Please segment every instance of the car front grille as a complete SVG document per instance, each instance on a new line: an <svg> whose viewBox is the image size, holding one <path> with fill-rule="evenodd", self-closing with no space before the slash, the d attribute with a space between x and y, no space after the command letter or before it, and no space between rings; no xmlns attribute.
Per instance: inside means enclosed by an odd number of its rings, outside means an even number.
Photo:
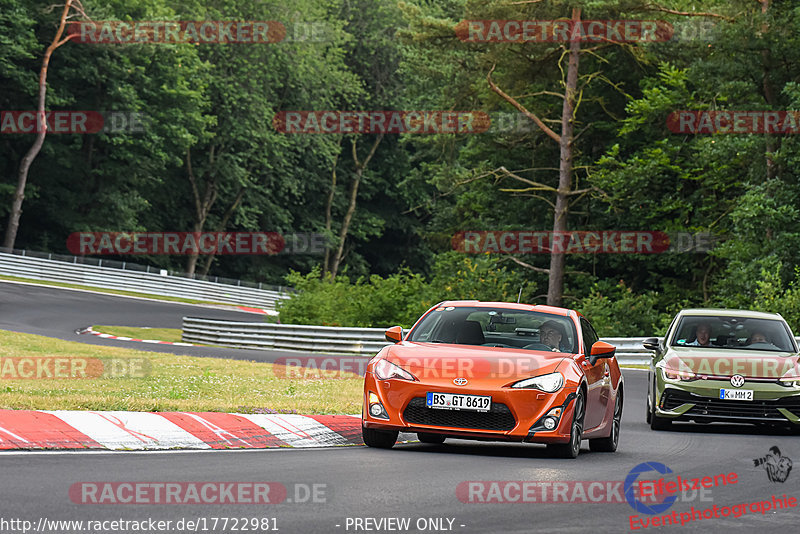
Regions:
<svg viewBox="0 0 800 534"><path fill-rule="evenodd" d="M403 413L405 421L412 424L453 427L458 428L501 431L514 429L516 421L510 410L505 404L493 403L490 412L480 412L457 410L432 409L426 406L426 399L422 397L412 398Z"/></svg>
<svg viewBox="0 0 800 534"><path fill-rule="evenodd" d="M688 416L702 416L726 418L773 419L785 421L786 417L778 411L778 408L784 408L795 414L800 415L800 397L789 397L777 400L765 400L743 401L723 400L716 398L700 396L686 391L669 389L665 391L662 400L662 408L671 411L684 404L690 403L695 405L684 414Z"/></svg>

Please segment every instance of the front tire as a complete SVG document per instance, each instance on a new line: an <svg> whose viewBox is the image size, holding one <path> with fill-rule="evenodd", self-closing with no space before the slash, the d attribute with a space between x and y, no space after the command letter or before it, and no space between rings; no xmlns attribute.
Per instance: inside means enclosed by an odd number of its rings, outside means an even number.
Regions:
<svg viewBox="0 0 800 534"><path fill-rule="evenodd" d="M585 414L585 404L583 390L579 390L575 401L575 407L571 429L569 442L564 444L547 444L548 451L552 456L560 458L574 459L579 455L582 439L584 418Z"/></svg>
<svg viewBox="0 0 800 534"><path fill-rule="evenodd" d="M657 416L655 412L656 397L655 386L653 392L652 401L649 407L649 420L650 426L652 430L667 430L671 428L672 420L663 418Z"/></svg>
<svg viewBox="0 0 800 534"><path fill-rule="evenodd" d="M399 431L385 431L373 429L362 426L362 437L365 444L369 447L387 449L391 449L397 441Z"/></svg>
<svg viewBox="0 0 800 534"><path fill-rule="evenodd" d="M597 452L615 452L617 448L619 440L619 435L621 424L621 419L623 403L623 397L621 389L617 396L615 403L610 435L605 438L589 439L590 450Z"/></svg>

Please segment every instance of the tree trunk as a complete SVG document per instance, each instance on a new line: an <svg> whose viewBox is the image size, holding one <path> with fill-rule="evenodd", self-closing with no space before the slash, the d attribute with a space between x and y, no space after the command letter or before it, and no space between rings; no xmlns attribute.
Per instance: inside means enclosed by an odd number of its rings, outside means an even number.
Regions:
<svg viewBox="0 0 800 534"><path fill-rule="evenodd" d="M331 266L331 280L336 277L340 264L343 258L345 242L349 231L349 227L356 208L358 188L364 172L375 153L384 135L380 134L376 139L371 148L369 153L363 162L359 162L356 148L357 146L355 138L352 143L352 155L355 166L355 175L351 183L350 196L347 212L345 214L340 231L338 247Z"/></svg>
<svg viewBox="0 0 800 534"><path fill-rule="evenodd" d="M186 272L190 275L194 275L198 258L198 253L192 253L188 258L187 263ZM193 232L197 233L202 231L202 223L195 223L193 228Z"/></svg>
<svg viewBox="0 0 800 534"><path fill-rule="evenodd" d="M768 109L773 109L775 100L773 87L770 81L771 63L771 56L769 48L766 48L761 51L762 61L762 89L765 101L769 107ZM778 171L772 155L780 149L780 140L775 134L765 133L766 169L766 173L767 181L777 177ZM766 19L770 5L770 0L760 0L762 16ZM761 30L764 37L769 30L769 26L766 20L762 24Z"/></svg>
<svg viewBox="0 0 800 534"><path fill-rule="evenodd" d="M61 40L67 17L72 6L74 0L66 0L57 32L53 40L46 50L43 59L39 75L39 87L36 123L37 127L37 135L34 142L21 161L17 177L18 181L9 215L4 241L4 248L13 249L15 243L19 225L29 169L42 148L46 134L46 122L45 107L47 84L47 74L50 59L54 50L66 42L71 37Z"/></svg>
<svg viewBox="0 0 800 534"><path fill-rule="evenodd" d="M580 46L580 40L574 33L571 37L566 85L562 111L562 125L560 137L560 151L559 182L555 205L553 229L554 237L567 229L568 198L572 187L571 182L573 148L572 144L577 87ZM551 255L548 285L547 305L561 306L563 301L565 254L561 251L553 251ZM574 8L572 14L573 31L575 32L580 22L581 12L580 8Z"/></svg>
<svg viewBox="0 0 800 534"><path fill-rule="evenodd" d="M245 188L241 187L236 197L224 215L217 230L219 232L223 232L227 226L227 223L235 212L243 197L245 192ZM215 251L208 255L200 274L201 278L207 276L216 254L216 248Z"/></svg>
<svg viewBox="0 0 800 534"><path fill-rule="evenodd" d="M210 178L206 181L205 190L201 197L197 181L193 171L190 148L186 150L186 157L187 175L191 185L195 207L195 222L193 226L193 232L202 232L206 220L211 209L217 197L217 192L216 181ZM190 255L187 260L186 273L191 276L194 275L198 258L198 253L196 252ZM212 144L209 154L209 170L206 175L213 174L214 156L214 148Z"/></svg>
<svg viewBox="0 0 800 534"><path fill-rule="evenodd" d="M333 162L330 190L326 201L325 216L326 240L331 231L332 223L332 205L334 200L337 183L337 166L340 152L337 152ZM326 244L324 256L322 273L323 277L329 273L330 257L330 249L327 243ZM339 138L339 147L341 147L342 137L341 135Z"/></svg>

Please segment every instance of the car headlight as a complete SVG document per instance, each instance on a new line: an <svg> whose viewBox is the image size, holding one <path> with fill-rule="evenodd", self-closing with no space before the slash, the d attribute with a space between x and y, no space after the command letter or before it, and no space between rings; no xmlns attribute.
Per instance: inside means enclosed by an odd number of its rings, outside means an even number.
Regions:
<svg viewBox="0 0 800 534"><path fill-rule="evenodd" d="M787 387L796 387L794 388L800 387L800 376L785 376L780 378L778 382L781 385Z"/></svg>
<svg viewBox="0 0 800 534"><path fill-rule="evenodd" d="M383 380L395 378L412 381L416 381L417 379L413 374L392 363L385 359L381 359L380 361L376 362L373 368L373 372L378 379Z"/></svg>
<svg viewBox="0 0 800 534"><path fill-rule="evenodd" d="M564 379L561 373L556 372L522 380L511 385L512 388L537 389L545 392L552 393L561 388L564 384Z"/></svg>
<svg viewBox="0 0 800 534"><path fill-rule="evenodd" d="M665 378L670 380L677 381L677 380L684 381L693 381L699 379L698 375L690 371L680 370L675 370L666 368L662 368Z"/></svg>

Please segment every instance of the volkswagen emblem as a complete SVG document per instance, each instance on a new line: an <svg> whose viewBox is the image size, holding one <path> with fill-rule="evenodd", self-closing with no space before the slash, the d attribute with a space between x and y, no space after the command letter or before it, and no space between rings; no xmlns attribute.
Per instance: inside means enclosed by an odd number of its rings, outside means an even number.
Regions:
<svg viewBox="0 0 800 534"><path fill-rule="evenodd" d="M469 381L465 378L460 377L458 378L453 379L453 382L455 385L462 386L466 385L468 382Z"/></svg>
<svg viewBox="0 0 800 534"><path fill-rule="evenodd" d="M733 375L730 380L731 385L738 388L744 385L745 381L745 379L742 375L736 374L738 375Z"/></svg>

